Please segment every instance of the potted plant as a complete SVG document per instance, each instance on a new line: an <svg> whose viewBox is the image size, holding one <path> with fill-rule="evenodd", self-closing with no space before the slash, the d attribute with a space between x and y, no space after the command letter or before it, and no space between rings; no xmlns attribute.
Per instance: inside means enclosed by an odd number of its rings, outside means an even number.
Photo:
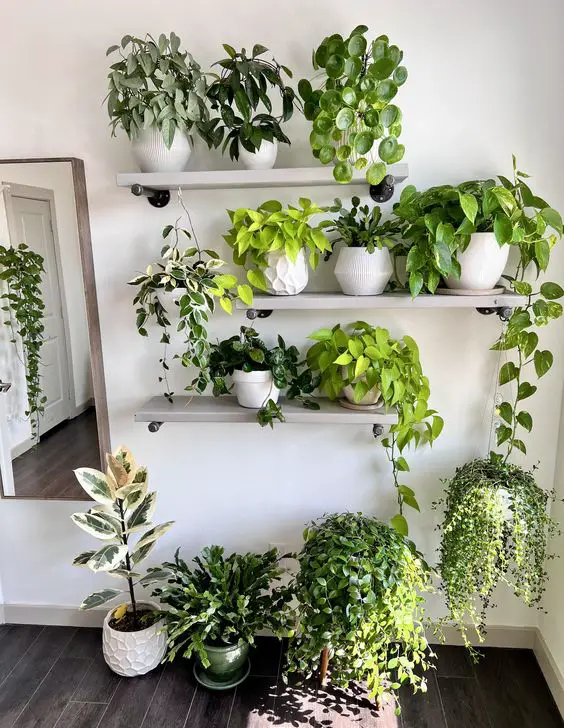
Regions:
<svg viewBox="0 0 564 728"><path fill-rule="evenodd" d="M302 79L297 88L303 101L305 118L313 122L310 142L314 156L324 164L334 163L333 176L338 183L350 183L353 176L353 169L366 170L366 179L369 185L378 185L386 175L386 165L398 162L403 158L405 148L397 142L401 132L402 113L398 106L391 103L401 85L407 80L407 70L401 63L404 53L383 34L371 43L366 38L368 26L358 25L346 39L337 33L326 37L315 51L313 57L314 70L321 72L321 88L314 90L308 79Z"/></svg>
<svg viewBox="0 0 564 728"><path fill-rule="evenodd" d="M365 683L370 693L380 704L390 698L397 699L397 692L402 684L410 684L415 691L426 689L425 677L420 673L430 667L432 655L425 634L426 616L423 593L431 590L431 571L422 556L406 538L379 520L359 513L331 514L306 526L304 534L304 545L298 556L299 570L291 586L297 598L298 623L295 638L290 641L288 653L288 671L309 674L320 668L324 651L329 659L332 683L346 688L351 681Z"/></svg>
<svg viewBox="0 0 564 728"><path fill-rule="evenodd" d="M250 672L249 649L258 630L269 629L280 638L292 635L293 614L290 605L292 595L289 587L278 584L284 571L279 564L280 556L275 548L261 554L253 553L225 555L223 546L211 546L203 550L200 557L193 558L195 566L191 567L175 553L174 562L164 564L154 572L158 577L161 571L170 571L171 575L166 584L155 588L154 595L168 608L162 615L168 630L168 649L167 660L172 661L178 656L195 659L194 674L200 685L215 690L227 690L242 682Z"/></svg>
<svg viewBox="0 0 564 728"><path fill-rule="evenodd" d="M139 565L152 549L156 541L173 525L172 521L155 526L151 523L156 504L156 493L148 491L147 468L137 466L130 451L122 446L113 455L107 454L108 474L89 468L80 468L74 471L78 481L89 497L96 501L96 505L84 513L76 513L71 516L74 523L87 533L104 542L100 549L83 552L76 557L73 564L126 580L126 589L106 588L87 597L79 607L84 610L98 607L126 593L130 602L108 611L103 626L103 652L106 663L117 674L129 677L145 674L159 665L166 651L166 637L163 631L163 622L155 603L136 600L135 586L149 586L169 573L153 569L143 577L138 571ZM136 542L132 544L132 535L144 530Z"/></svg>
<svg viewBox="0 0 564 728"><path fill-rule="evenodd" d="M282 73L292 78L291 70L274 60L268 61L261 57L269 50L261 44L253 45L252 54L248 56L245 48L238 51L228 44L222 44L229 57L215 63L223 69L207 90L212 109L219 112L219 116L211 120L208 129L208 143L216 148L222 145L223 153L228 146L231 159L238 160L240 156L246 169L271 169L275 164L279 142L290 144L288 137L282 132L281 125L292 117L295 100L294 90L283 82ZM279 92L282 104L281 116L272 115L272 103L268 92L269 86ZM259 111L262 106L265 111Z"/></svg>
<svg viewBox="0 0 564 728"><path fill-rule="evenodd" d="M143 39L128 35L123 37L120 44L109 47L105 55L119 54L119 60L111 65L109 78L109 90L106 100L113 136L120 125L133 143L133 152L142 172L171 172L184 170L191 154L190 135L194 128L201 134L205 135L209 116L206 104L206 81L199 65L189 53L180 51L180 38L172 32L168 37L162 33L156 41L149 33Z"/></svg>
<svg viewBox="0 0 564 728"><path fill-rule="evenodd" d="M377 295L383 293L393 272L392 262L389 251L396 243L392 236L398 233L399 227L391 221L381 223L382 215L379 206L374 206L371 211L367 205L360 206L360 199L356 196L351 199L352 206L350 210L344 207L340 199L336 198L333 206L330 211L338 214L337 219L330 222L325 232L335 232L339 236L330 242L333 247L338 243L342 243L335 267L335 275L344 294L349 295Z"/></svg>
<svg viewBox="0 0 564 728"><path fill-rule="evenodd" d="M233 250L234 263L248 267L247 274L248 281L256 288L274 295L296 295L306 287L308 280L308 260L305 254L309 252L309 265L315 270L319 261L319 253L330 252L331 246L323 232L324 223L314 227L309 223L310 217L326 211L305 198L299 198L298 208L290 205L286 210L276 199L264 202L255 210L243 208L228 212L233 226L223 238Z"/></svg>
<svg viewBox="0 0 564 728"><path fill-rule="evenodd" d="M167 346L170 342L170 321L167 306L171 304L177 306L179 319L177 330L184 333L184 352L175 356L186 367L195 366L199 372L186 389L203 393L210 381L207 371L209 345L206 326L210 314L214 312L217 299L224 310L231 315L234 300L238 298L248 305L252 305L253 297L252 290L247 284L239 285L236 276L219 272L225 263L216 251L200 247L190 216L179 195L180 202L188 218L190 230L180 227L179 222L165 227L162 234L164 239L172 237L172 243L163 246L160 260L148 266L145 272L132 279L128 284L139 287L132 304L136 307L136 324L138 332L143 336L148 336L147 323L153 319L163 330L160 342L165 345L161 361L162 373L158 380L165 385L165 397L171 401L173 395L168 382ZM182 249L181 242L194 243L193 247ZM167 294L171 300L166 300Z"/></svg>
<svg viewBox="0 0 564 728"><path fill-rule="evenodd" d="M432 442L440 435L444 423L436 411L428 407L430 392L428 378L423 374L417 343L407 335L398 340L392 338L386 328L370 326L367 322L357 321L344 328L339 323L331 329L324 328L315 332L309 337L315 341L308 351L306 357L309 368L320 375L319 389L332 400L339 398L343 405L357 409L384 405L386 409L394 408L399 420L390 427L390 434L382 440L392 467L398 502L398 512L390 521L401 534L408 534L408 525L403 513L404 505L420 510L413 490L400 482L400 473L409 471L408 463L402 453L411 443L416 447Z"/></svg>

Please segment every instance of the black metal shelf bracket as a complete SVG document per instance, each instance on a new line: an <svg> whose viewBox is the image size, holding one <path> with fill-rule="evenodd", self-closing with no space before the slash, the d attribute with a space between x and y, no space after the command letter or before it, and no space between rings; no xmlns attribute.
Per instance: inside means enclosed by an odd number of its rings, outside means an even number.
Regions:
<svg viewBox="0 0 564 728"><path fill-rule="evenodd" d="M374 424L372 428L372 432L375 439L376 439L382 435L384 431L384 426L380 424Z"/></svg>
<svg viewBox="0 0 564 728"><path fill-rule="evenodd" d="M162 422L153 421L149 422L148 427L149 432L154 433L158 432L163 424L165 423Z"/></svg>
<svg viewBox="0 0 564 728"><path fill-rule="evenodd" d="M389 201L393 196L395 189L395 176L388 174L384 178L378 185L370 185L369 190L370 197L376 202L381 203Z"/></svg>
<svg viewBox="0 0 564 728"><path fill-rule="evenodd" d="M483 315L490 315L495 314L499 317L501 321L506 322L510 319L513 313L513 308L508 306L502 306L498 307L494 307L476 308L477 312Z"/></svg>
<svg viewBox="0 0 564 728"><path fill-rule="evenodd" d="M247 319L251 320L251 321L261 317L261 319L268 318L273 313L273 309L260 309L250 308L246 310L246 315Z"/></svg>
<svg viewBox="0 0 564 728"><path fill-rule="evenodd" d="M131 187L131 193L135 196L140 197L142 196L147 197L150 204L155 207L160 208L166 207L170 200L170 190L161 190L145 187L139 184L133 184Z"/></svg>

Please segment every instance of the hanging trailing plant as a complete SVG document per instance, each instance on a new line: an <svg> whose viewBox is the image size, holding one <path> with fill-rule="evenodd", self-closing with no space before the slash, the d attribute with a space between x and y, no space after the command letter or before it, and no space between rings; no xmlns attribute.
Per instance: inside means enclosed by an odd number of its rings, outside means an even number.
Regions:
<svg viewBox="0 0 564 728"><path fill-rule="evenodd" d="M44 329L44 305L41 292L42 275L44 271L44 261L41 255L31 250L27 245L22 243L15 247L0 246L0 280L5 284L0 290L0 298L4 315L4 323L10 330L10 343L14 345L17 354L25 369L28 407L24 415L30 419L32 440L38 436L39 417L44 413L44 408L47 398L42 392L40 368ZM22 354L18 349L20 341L23 349Z"/></svg>

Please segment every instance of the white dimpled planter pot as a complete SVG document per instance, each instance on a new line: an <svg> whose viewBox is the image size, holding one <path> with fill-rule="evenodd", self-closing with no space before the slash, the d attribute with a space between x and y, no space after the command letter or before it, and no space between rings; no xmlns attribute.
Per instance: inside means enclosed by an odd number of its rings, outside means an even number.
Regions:
<svg viewBox="0 0 564 728"><path fill-rule="evenodd" d="M165 144L161 131L155 127L151 127L142 131L138 138L132 141L132 145L134 156L142 172L180 172L185 170L192 151L190 141L186 135L177 129L170 149Z"/></svg>
<svg viewBox="0 0 564 728"><path fill-rule="evenodd" d="M268 371L257 371L245 372L241 370L236 370L233 374L233 379L235 386L235 392L239 405L246 408L259 409L270 399L277 403L279 395L279 389L274 385L272 372Z"/></svg>
<svg viewBox="0 0 564 728"><path fill-rule="evenodd" d="M500 247L493 232L473 233L465 251L456 255L461 267L461 273L459 281L451 275L445 279L447 287L453 289L462 289L470 291L489 290L495 288L505 268L509 253L510 246L505 244Z"/></svg>
<svg viewBox="0 0 564 728"><path fill-rule="evenodd" d="M335 275L344 294L349 295L377 295L382 294L393 272L392 262L387 248L375 249L371 254L365 248L345 247L340 249L335 269Z"/></svg>
<svg viewBox="0 0 564 728"><path fill-rule="evenodd" d="M278 143L276 139L271 142L263 139L259 148L255 153L247 151L240 143L239 148L239 156L245 168L251 170L261 170L272 169L276 161L278 149Z"/></svg>
<svg viewBox="0 0 564 728"><path fill-rule="evenodd" d="M163 629L164 624L162 620L145 629L134 632L126 632L113 629L109 624L115 611L115 607L107 614L103 624L103 652L106 663L118 675L126 677L133 677L146 674L158 666L166 653L166 633ZM155 603L138 603L138 608L159 609Z"/></svg>
<svg viewBox="0 0 564 728"><path fill-rule="evenodd" d="M300 249L295 262L292 262L285 253L278 251L272 252L267 255L267 266L263 271L267 286L268 292L273 295L297 295L305 288L308 282L309 274L308 266L304 250Z"/></svg>

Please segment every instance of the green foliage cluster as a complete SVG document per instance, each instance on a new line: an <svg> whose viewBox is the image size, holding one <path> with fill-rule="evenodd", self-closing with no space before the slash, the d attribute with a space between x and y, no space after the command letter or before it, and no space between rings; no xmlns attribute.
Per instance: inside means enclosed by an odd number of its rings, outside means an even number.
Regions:
<svg viewBox="0 0 564 728"><path fill-rule="evenodd" d="M385 247L392 249L397 243L395 237L399 232L399 225L393 220L382 221L382 213L379 206L373 206L371 210L368 205L361 205L359 197L353 196L351 200L351 209L346 208L339 198L335 198L334 205L329 208L330 212L339 215L336 219L327 221L326 233L337 233L337 237L331 241L332 246L341 242L348 247L365 248L368 253L373 253L376 248L381 249Z"/></svg>
<svg viewBox="0 0 564 728"><path fill-rule="evenodd" d="M41 255L32 251L26 244L22 243L15 247L0 246L0 285L5 284L0 290L1 309L4 314L4 324L10 328L10 343L14 345L18 357L24 366L28 405L25 416L30 418L32 440L38 436L39 417L43 414L47 397L42 393L40 368L41 364L41 351L44 339L44 305L41 292L42 276L44 272L44 261ZM20 356L18 346L20 341L24 350Z"/></svg>
<svg viewBox="0 0 564 728"><path fill-rule="evenodd" d="M109 46L106 56L118 52L120 60L110 66L109 81L109 92L106 98L108 113L110 117L113 136L118 126L122 127L130 139L136 139L144 129L155 126L161 131L166 147L171 147L176 131L187 134L194 128L205 137L209 115L206 103L207 83L199 65L189 53L180 51L180 38L172 32L168 37L162 33L156 41L149 33L143 39L128 35L123 36L120 45Z"/></svg>
<svg viewBox="0 0 564 728"><path fill-rule="evenodd" d="M205 668L209 666L205 645L253 644L256 633L267 628L280 637L292 636L292 612L290 605L292 594L290 588L278 584L284 571L279 564L279 556L276 548L261 554L252 553L224 555L224 549L218 545L203 549L201 556L194 559L195 567L190 567L176 552L174 561L165 563L158 569L150 569L158 579L163 570L171 573L166 585L157 587L153 595L169 608L162 613L168 632L168 660L172 661L178 655L188 658L197 654Z"/></svg>
<svg viewBox="0 0 564 728"><path fill-rule="evenodd" d="M209 145L216 147L222 146L223 153L228 146L231 159L239 159L239 145L251 153L256 152L260 147L262 140L272 142L276 140L283 143L290 144L288 137L282 132L281 123L289 120L293 115L295 96L294 90L283 82L282 72L291 78L293 74L288 67L278 64L275 59L268 61L260 57L269 50L265 46L258 44L254 45L250 58L244 48L238 52L229 44L222 44L229 57L216 62L222 69L220 75L215 74L215 79L208 89L207 95L213 110L219 112L219 116L210 120L206 134ZM279 90L282 106L281 116L272 116L272 102L268 94L269 87ZM261 105L265 108L266 112L256 113Z"/></svg>
<svg viewBox="0 0 564 728"><path fill-rule="evenodd" d="M423 593L431 590L430 569L412 544L394 529L376 519L360 514L347 513L330 515L323 520L311 523L304 532L304 547L298 556L299 570L291 587L297 596L299 624L295 639L290 641L288 653L289 671L299 671L309 675L318 668L322 649L329 648L332 682L346 688L350 681L365 682L372 696L381 702L389 697L395 697L402 684L411 684L415 690L425 691L426 684L421 672L431 666L431 654L425 635L425 610Z"/></svg>
<svg viewBox="0 0 564 728"><path fill-rule="evenodd" d="M338 183L349 183L353 176L353 168L359 170L365 169L368 184L379 184L386 176L386 165L400 162L406 149L397 140L401 133L402 110L391 102L407 78L407 70L401 63L404 54L396 45L390 45L388 37L383 34L370 44L365 37L369 27L359 24L346 39L339 34L327 36L313 54L314 70L322 69L324 78L320 89L313 90L311 82L303 78L298 85L298 91L304 102L304 115L313 122L310 142L314 155L324 164L335 163L333 175ZM373 147L378 143L379 162L373 160Z"/></svg>

